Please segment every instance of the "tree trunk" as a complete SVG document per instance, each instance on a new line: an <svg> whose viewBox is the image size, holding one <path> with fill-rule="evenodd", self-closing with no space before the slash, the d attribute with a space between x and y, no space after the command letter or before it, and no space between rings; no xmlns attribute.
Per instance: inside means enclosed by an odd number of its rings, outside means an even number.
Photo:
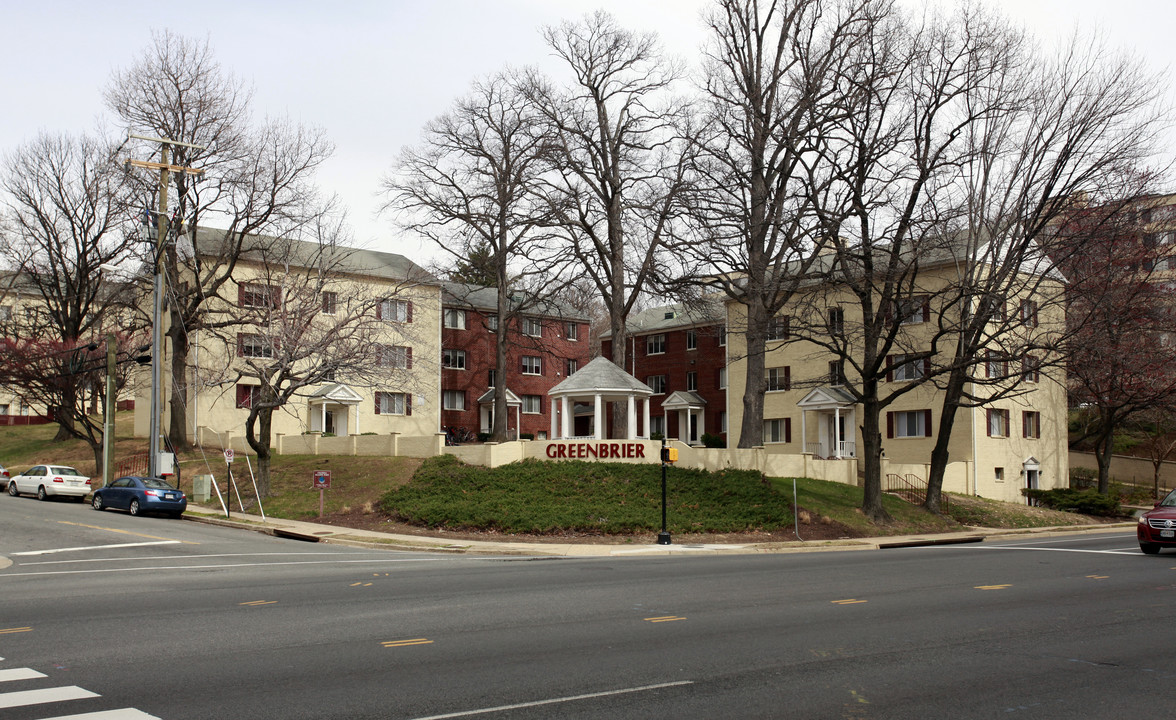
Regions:
<svg viewBox="0 0 1176 720"><path fill-rule="evenodd" d="M746 345L745 350L746 364L745 387L743 397L743 407L738 448L750 448L763 445L763 415L765 386L766 318L766 310L749 294L749 301L747 308Z"/></svg>
<svg viewBox="0 0 1176 720"><path fill-rule="evenodd" d="M507 301L500 290L498 308L498 326L495 333L495 384L494 415L491 430L495 442L504 442L508 440L509 408L506 395L507 389L505 380L508 376L507 361Z"/></svg>
<svg viewBox="0 0 1176 720"><path fill-rule="evenodd" d="M942 487L947 465L950 461L949 446L958 410L958 405L955 399L960 397L967 375L962 365L952 370L948 378L947 386L944 391L944 400L941 410L935 445L931 454L931 461L927 483L927 493L923 507L932 513L942 514L941 502Z"/></svg>
<svg viewBox="0 0 1176 720"><path fill-rule="evenodd" d="M272 417L272 408L262 407L246 421L246 440L257 456L257 468L256 477L259 496L265 498L272 497L270 478L271 452L270 448ZM265 400L263 391L262 402Z"/></svg>
<svg viewBox="0 0 1176 720"><path fill-rule="evenodd" d="M173 310L167 335L171 342L171 375L169 404L170 408L168 438L175 452L179 452L190 448L186 422L189 403L195 401L194 397L190 398L187 389L187 364L190 348L187 335L180 317Z"/></svg>
<svg viewBox="0 0 1176 720"><path fill-rule="evenodd" d="M60 397L60 405L56 408L55 419L59 427L52 442L63 442L77 437L76 428L73 415L77 399L77 385L72 378L66 378Z"/></svg>
<svg viewBox="0 0 1176 720"><path fill-rule="evenodd" d="M879 429L879 420L881 409L877 396L876 382L867 382L863 384L866 394L862 401L863 413L862 436L863 434L864 489L862 511L870 520L876 523L890 522L891 518L882 505L881 459L882 439Z"/></svg>
<svg viewBox="0 0 1176 720"><path fill-rule="evenodd" d="M612 335L611 356L609 360L627 373L631 371L633 367L626 367L626 362L629 338L625 325L624 317L618 314L610 313L610 328ZM611 437L624 439L628 437L628 410L627 405L620 403L613 403L611 412L612 426L612 432ZM603 432L602 428L601 436L607 438L610 434ZM645 435L649 435L649 428L645 428ZM663 428L663 432L668 431L668 426Z"/></svg>
<svg viewBox="0 0 1176 720"><path fill-rule="evenodd" d="M1109 494L1110 470L1112 456L1114 432L1114 426L1109 414L1104 414L1101 425L1101 430L1096 443L1096 457L1098 464L1099 475L1098 482L1098 492L1103 495Z"/></svg>

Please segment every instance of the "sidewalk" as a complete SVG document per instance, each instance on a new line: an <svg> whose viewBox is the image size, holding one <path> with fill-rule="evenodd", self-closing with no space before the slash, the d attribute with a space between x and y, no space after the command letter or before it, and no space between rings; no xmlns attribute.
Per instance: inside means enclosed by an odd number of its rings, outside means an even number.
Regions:
<svg viewBox="0 0 1176 720"><path fill-rule="evenodd" d="M1128 522L1094 526L1068 526L1011 530L978 528L952 533L864 538L830 541L801 541L734 544L681 544L659 545L647 542L589 543L542 543L458 540L353 529L271 517L264 521L257 515L234 512L231 519L199 509L188 509L183 518L192 521L251 530L275 536L314 542L322 542L393 550L464 554L555 557L634 556L783 553L861 550L970 543L1029 535L1040 537L1063 535L1123 532L1134 528L1135 522Z"/></svg>

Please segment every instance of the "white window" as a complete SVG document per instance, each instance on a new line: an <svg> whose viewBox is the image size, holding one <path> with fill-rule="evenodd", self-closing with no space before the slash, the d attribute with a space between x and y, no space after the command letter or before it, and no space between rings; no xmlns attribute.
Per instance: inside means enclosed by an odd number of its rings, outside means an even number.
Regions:
<svg viewBox="0 0 1176 720"><path fill-rule="evenodd" d="M1025 300L1020 303L1020 320L1022 325L1028 327L1035 327L1038 325L1037 312L1037 304L1035 301Z"/></svg>
<svg viewBox="0 0 1176 720"><path fill-rule="evenodd" d="M998 409L987 409L987 433L989 437L1008 437L1009 433L1009 411Z"/></svg>
<svg viewBox="0 0 1176 720"><path fill-rule="evenodd" d="M542 323L539 319L527 317L523 321L523 333L530 337L542 337Z"/></svg>
<svg viewBox="0 0 1176 720"><path fill-rule="evenodd" d="M1023 411L1022 415L1023 437L1028 438L1037 439L1041 437L1041 414L1037 411Z"/></svg>
<svg viewBox="0 0 1176 720"><path fill-rule="evenodd" d="M578 323L568 322L566 328L566 338L570 341L578 341L579 337L578 329L579 327Z"/></svg>
<svg viewBox="0 0 1176 720"><path fill-rule="evenodd" d="M337 299L337 292L325 291L321 293L322 305L321 310L322 314L332 315L336 315Z"/></svg>
<svg viewBox="0 0 1176 720"><path fill-rule="evenodd" d="M898 411L891 414L893 425L893 438L930 437L930 429L928 421L928 412L924 410Z"/></svg>
<svg viewBox="0 0 1176 720"><path fill-rule="evenodd" d="M728 417L726 411L720 411L719 415L720 417L720 431L724 433L728 431Z"/></svg>
<svg viewBox="0 0 1176 720"><path fill-rule="evenodd" d="M910 355L896 355L892 357L892 379L895 381L911 381L923 378L924 374L924 364L923 359Z"/></svg>
<svg viewBox="0 0 1176 720"><path fill-rule="evenodd" d="M727 346L727 329L725 325L721 325L718 329L718 346Z"/></svg>
<svg viewBox="0 0 1176 720"><path fill-rule="evenodd" d="M1031 355L1027 355L1023 357L1022 366L1022 381L1029 383L1037 383L1040 379L1040 360L1035 356ZM1165 345L1163 338L1161 336L1161 345Z"/></svg>
<svg viewBox="0 0 1176 720"><path fill-rule="evenodd" d="M492 388L496 387L496 369L488 369L488 388Z"/></svg>
<svg viewBox="0 0 1176 720"><path fill-rule="evenodd" d="M239 306L249 308L266 308L277 309L280 305L281 290L277 286L253 283L245 283L239 286Z"/></svg>
<svg viewBox="0 0 1176 720"><path fill-rule="evenodd" d="M488 315L486 318L486 326L489 332L496 332L498 328L498 317L495 313L495 315Z"/></svg>
<svg viewBox="0 0 1176 720"><path fill-rule="evenodd" d="M781 419L765 419L763 429L763 442L768 443L773 443L790 442L790 419L785 418Z"/></svg>
<svg viewBox="0 0 1176 720"><path fill-rule="evenodd" d="M647 336L647 355L662 354L665 352L665 334L659 334L655 335Z"/></svg>
<svg viewBox="0 0 1176 720"><path fill-rule="evenodd" d="M460 350L444 349L442 356L442 364L445 369L459 369L464 370L466 367L466 351Z"/></svg>
<svg viewBox="0 0 1176 720"><path fill-rule="evenodd" d="M985 366L986 377L990 379L1001 378L1008 374L1008 357L999 351L988 351Z"/></svg>
<svg viewBox="0 0 1176 720"><path fill-rule="evenodd" d="M542 375L542 361L540 357L536 356L524 356L521 358L522 374L533 375Z"/></svg>
<svg viewBox="0 0 1176 720"><path fill-rule="evenodd" d="M790 335L790 316L780 316L772 319L769 324L767 334L767 340L774 341L786 340Z"/></svg>
<svg viewBox="0 0 1176 720"><path fill-rule="evenodd" d="M698 390L697 386L698 384L697 379L698 373L695 371L689 371L687 374L687 385L686 390L693 392Z"/></svg>
<svg viewBox="0 0 1176 720"><path fill-rule="evenodd" d="M574 359L569 359L566 363L566 375L570 376L575 373L578 369L578 360Z"/></svg>
<svg viewBox="0 0 1176 720"><path fill-rule="evenodd" d="M274 355L274 349L272 344L269 339L261 335L255 334L241 334L239 337L239 354L245 357L264 358L272 358Z"/></svg>
<svg viewBox="0 0 1176 720"><path fill-rule="evenodd" d="M376 392L376 414L406 415L408 405L406 393Z"/></svg>
<svg viewBox="0 0 1176 720"><path fill-rule="evenodd" d="M998 483L1004 483L1004 467L994 467L994 481Z"/></svg>
<svg viewBox="0 0 1176 720"><path fill-rule="evenodd" d="M466 311L459 309L451 309L444 309L443 318L444 328L449 329L458 329L462 330L466 329Z"/></svg>
<svg viewBox="0 0 1176 720"><path fill-rule="evenodd" d="M697 332L692 329L686 331L686 348L688 351L697 349Z"/></svg>
<svg viewBox="0 0 1176 720"><path fill-rule="evenodd" d="M442 408L445 410L454 410L461 411L466 409L465 404L465 392L458 390L444 390L442 393Z"/></svg>
<svg viewBox="0 0 1176 720"><path fill-rule="evenodd" d="M377 315L380 319L391 322L410 322L410 305L407 301L391 299L382 299L377 309Z"/></svg>
<svg viewBox="0 0 1176 720"><path fill-rule="evenodd" d="M846 381L844 369L844 360L835 360L828 363L829 372L828 377L828 382L832 385L844 385Z"/></svg>
<svg viewBox="0 0 1176 720"><path fill-rule="evenodd" d="M765 391L785 391L790 390L790 367L786 366L784 367L766 368Z"/></svg>
<svg viewBox="0 0 1176 720"><path fill-rule="evenodd" d="M927 296L915 296L905 299L899 303L899 320L901 324L915 324L924 322L929 320L929 302Z"/></svg>
<svg viewBox="0 0 1176 720"><path fill-rule="evenodd" d="M666 390L666 375L655 375L647 377L646 383L653 391L655 395L665 394Z"/></svg>
<svg viewBox="0 0 1176 720"><path fill-rule="evenodd" d="M665 431L665 416L650 416L650 431L651 435L664 435Z"/></svg>
<svg viewBox="0 0 1176 720"><path fill-rule="evenodd" d="M844 334L844 312L842 308L838 307L828 309L827 324L827 328L830 335L838 336Z"/></svg>
<svg viewBox="0 0 1176 720"><path fill-rule="evenodd" d="M719 389L727 389L727 368L725 367L718 370L718 385Z"/></svg>
<svg viewBox="0 0 1176 720"><path fill-rule="evenodd" d="M522 401L521 412L525 414L538 414L542 413L542 397L538 395L523 395L521 399Z"/></svg>
<svg viewBox="0 0 1176 720"><path fill-rule="evenodd" d="M378 361L380 366L406 370L411 368L411 359L412 353L411 348L404 346L380 346Z"/></svg>

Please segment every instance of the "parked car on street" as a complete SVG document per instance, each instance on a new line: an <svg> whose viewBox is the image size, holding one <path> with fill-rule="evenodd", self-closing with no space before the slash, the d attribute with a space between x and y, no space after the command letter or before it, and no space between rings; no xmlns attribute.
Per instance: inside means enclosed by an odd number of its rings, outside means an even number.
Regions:
<svg viewBox="0 0 1176 720"><path fill-rule="evenodd" d="M1137 529L1137 536L1141 551L1147 554L1157 554L1162 547L1176 548L1176 490L1173 490L1151 510L1144 512L1139 518Z"/></svg>
<svg viewBox="0 0 1176 720"><path fill-rule="evenodd" d="M2 465L0 465L0 490L6 490L10 475L9 471Z"/></svg>
<svg viewBox="0 0 1176 720"><path fill-rule="evenodd" d="M164 513L179 518L186 508L187 503L185 494L161 478L137 476L119 477L105 487L95 490L91 503L94 510L104 510L109 508L124 509L134 516L149 512Z"/></svg>
<svg viewBox="0 0 1176 720"><path fill-rule="evenodd" d="M82 502L91 489L90 479L82 475L72 467L60 465L37 465L24 472L10 477L7 483L7 493L15 498L22 494L35 494L41 501L55 496L72 497Z"/></svg>

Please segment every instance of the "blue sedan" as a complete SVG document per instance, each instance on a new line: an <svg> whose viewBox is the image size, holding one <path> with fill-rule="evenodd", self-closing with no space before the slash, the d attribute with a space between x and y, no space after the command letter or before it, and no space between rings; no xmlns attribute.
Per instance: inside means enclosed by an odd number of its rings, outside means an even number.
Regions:
<svg viewBox="0 0 1176 720"><path fill-rule="evenodd" d="M125 509L134 517L147 512L166 513L178 518L186 510L187 501L184 493L160 478L152 477L128 476L118 478L106 487L93 491L92 507L96 510L103 510L108 508Z"/></svg>

